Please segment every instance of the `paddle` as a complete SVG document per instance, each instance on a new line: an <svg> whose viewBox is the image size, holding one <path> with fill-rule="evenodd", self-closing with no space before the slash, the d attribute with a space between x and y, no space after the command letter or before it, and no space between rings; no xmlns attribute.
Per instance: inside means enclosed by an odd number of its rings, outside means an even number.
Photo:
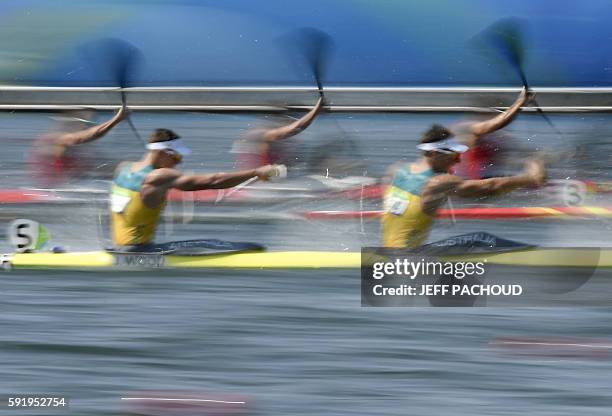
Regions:
<svg viewBox="0 0 612 416"><path fill-rule="evenodd" d="M230 189L227 193L223 192L219 193L215 203L219 203L220 202L234 193L250 185L259 180L259 176L255 176ZM274 177L286 178L287 174L287 166L280 164L278 165L273 165L276 169Z"/></svg>
<svg viewBox="0 0 612 416"><path fill-rule="evenodd" d="M91 62L101 65L108 70L107 75L111 83L120 88L121 100L122 105L126 106L126 97L125 88L129 86L129 82L133 76L136 67L142 59L142 55L138 48L128 42L114 38L103 38L88 43L80 48L81 53ZM145 144L129 115L125 117L132 131L141 143Z"/></svg>
<svg viewBox="0 0 612 416"><path fill-rule="evenodd" d="M317 29L308 27L298 29L287 34L280 39L281 46L287 51L290 56L294 56L296 49L306 63L316 83L319 94L323 97L323 81L327 74L329 57L333 47L333 42L327 33Z"/></svg>
<svg viewBox="0 0 612 416"><path fill-rule="evenodd" d="M490 25L471 39L471 44L481 50L478 46L485 45L484 50L493 50L509 65L516 71L524 87L530 92L530 87L524 69L525 46L528 29L527 21L517 18L503 18ZM549 117L544 112L539 105L536 99L532 100L536 110L559 137L564 135L558 130Z"/></svg>

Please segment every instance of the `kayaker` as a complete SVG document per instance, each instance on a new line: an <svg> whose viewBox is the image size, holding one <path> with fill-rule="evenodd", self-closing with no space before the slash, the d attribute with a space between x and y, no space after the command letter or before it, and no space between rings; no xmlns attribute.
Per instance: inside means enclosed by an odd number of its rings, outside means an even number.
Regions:
<svg viewBox="0 0 612 416"><path fill-rule="evenodd" d="M279 168L275 165L268 165L252 169L226 173L196 174L185 174L175 168L191 151L177 134L167 129L157 129L152 133L146 146L147 150L142 159L136 162L124 162L117 168L111 190L111 233L115 247L124 251L145 251L153 246L156 229L165 206L167 193L171 189L178 189L184 191L194 191L206 189L223 189L233 187L255 177L264 180L279 175Z"/></svg>
<svg viewBox="0 0 612 416"><path fill-rule="evenodd" d="M35 140L28 158L28 167L33 177L40 186L53 187L63 184L73 178L80 178L84 172L93 169L84 154L77 150L81 145L94 141L105 136L108 132L125 118L127 110L123 105L110 120L100 124L96 124L90 121L90 112L84 111L76 111L65 113L62 117L55 131L41 136Z"/></svg>
<svg viewBox="0 0 612 416"><path fill-rule="evenodd" d="M269 164L291 164L291 159L288 155L286 139L290 138L298 134L307 128L314 120L321 110L324 102L323 96L321 96L314 107L302 117L287 124L256 128L248 132L234 143L232 151L235 155L236 161L236 167L239 169L250 169Z"/></svg>
<svg viewBox="0 0 612 416"><path fill-rule="evenodd" d="M518 188L542 185L545 179L545 171L542 163L535 160L527 160L523 173L513 176L471 180L447 172L460 161L461 154L468 150L468 146L459 142L450 130L440 125L434 125L422 136L421 143L417 146L422 152L422 157L414 163L402 163L393 165L388 172L384 201L384 213L382 217L382 234L384 247L414 248L423 244L428 235L437 210L444 205L450 196L477 197L506 193Z"/></svg>
<svg viewBox="0 0 612 416"><path fill-rule="evenodd" d="M482 121L461 123L451 129L457 141L467 146L468 150L462 154L461 159L453 168L453 173L465 179L484 179L503 175L504 159L510 148L516 148L515 138L500 131L514 120L520 111L521 107L534 96L524 88L516 100L507 110L495 116Z"/></svg>

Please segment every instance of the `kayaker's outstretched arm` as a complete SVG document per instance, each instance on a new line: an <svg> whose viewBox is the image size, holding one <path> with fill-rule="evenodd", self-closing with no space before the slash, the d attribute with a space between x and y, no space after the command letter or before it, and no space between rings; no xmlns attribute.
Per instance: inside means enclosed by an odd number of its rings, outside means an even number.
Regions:
<svg viewBox="0 0 612 416"><path fill-rule="evenodd" d="M465 197L476 197L503 194L519 188L542 185L545 180L545 171L542 163L538 161L533 160L526 162L524 171L522 174L506 177L499 177L480 180L465 180L460 182L456 187L455 192L458 196Z"/></svg>
<svg viewBox="0 0 612 416"><path fill-rule="evenodd" d="M500 129L508 125L518 114L521 108L526 102L532 98L532 94L524 87L516 100L507 110L488 120L480 122L471 123L468 128L471 138L466 144L471 147L475 145L480 137Z"/></svg>
<svg viewBox="0 0 612 416"><path fill-rule="evenodd" d="M240 184L252 178L257 177L262 180L267 180L275 176L279 176L279 169L278 165L267 165L256 169L227 173L199 174L183 174L182 172L172 168L164 168L156 169L147 175L143 181L140 192L141 199L147 207L151 207L156 206L165 200L166 194L170 189L176 189L184 191L194 191L210 189L222 189L231 188Z"/></svg>
<svg viewBox="0 0 612 416"><path fill-rule="evenodd" d="M266 142L272 142L293 136L299 133L308 127L313 121L321 109L324 101L323 97L320 97L313 109L312 109L301 118L285 126L280 127L267 130L261 135Z"/></svg>
<svg viewBox="0 0 612 416"><path fill-rule="evenodd" d="M262 180L267 180L274 176L278 176L278 167L275 165L267 165L256 169L225 173L201 174L184 174L178 170L165 168L157 169L146 176L143 182L141 193L146 197L156 194L162 196L169 189L178 189L184 191L193 191L209 189L220 189L231 188L240 184L254 177L257 177Z"/></svg>
<svg viewBox="0 0 612 416"><path fill-rule="evenodd" d="M544 183L545 179L545 173L543 165L540 161L533 160L526 162L524 172L518 175L507 177L499 177L480 180L466 180L454 175L440 175L430 180L426 187L423 189L421 201L423 213L433 216L439 208L445 204L449 196L472 197L479 197L495 195L506 193L523 187L538 186Z"/></svg>
<svg viewBox="0 0 612 416"><path fill-rule="evenodd" d="M124 104L111 119L104 123L80 131L63 134L56 139L56 145L65 147L65 148L93 141L105 135L114 127L125 118L127 110Z"/></svg>
<svg viewBox="0 0 612 416"><path fill-rule="evenodd" d="M256 169L226 173L221 172L217 173L201 175L182 175L173 182L172 187L184 191L192 191L208 189L224 189L234 187L254 177L258 177L261 180L267 180L277 175L276 166L268 165Z"/></svg>

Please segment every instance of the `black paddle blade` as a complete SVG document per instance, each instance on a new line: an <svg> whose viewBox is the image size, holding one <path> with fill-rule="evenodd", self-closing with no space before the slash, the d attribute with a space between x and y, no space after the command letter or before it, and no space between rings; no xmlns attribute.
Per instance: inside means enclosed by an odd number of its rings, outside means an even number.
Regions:
<svg viewBox="0 0 612 416"><path fill-rule="evenodd" d="M500 19L473 37L470 43L473 47L488 54L492 53L501 58L516 71L524 87L529 89L529 85L524 70L525 52L529 31L529 27L527 22L519 18L512 17ZM532 100L537 112L556 133L561 136L562 134L556 127L550 118L542 110L536 100Z"/></svg>
<svg viewBox="0 0 612 416"><path fill-rule="evenodd" d="M492 54L500 58L506 63L516 70L524 86L529 87L524 72L524 63L526 43L529 31L527 22L521 19L512 17L500 19L486 28L471 39L470 43L472 47L490 55Z"/></svg>
<svg viewBox="0 0 612 416"><path fill-rule="evenodd" d="M78 49L87 61L89 65L99 65L106 70L104 72L112 84L122 88L128 87L133 78L138 65L142 62L143 55L137 47L125 41L114 38L103 38L86 43Z"/></svg>
<svg viewBox="0 0 612 416"><path fill-rule="evenodd" d="M333 42L328 34L320 30L313 28L301 28L287 34L281 38L281 42L285 49L290 51L292 55L296 52L305 60L312 74L320 92L322 92L322 85L326 75L329 60L333 47Z"/></svg>
<svg viewBox="0 0 612 416"><path fill-rule="evenodd" d="M142 62L143 56L139 49L133 45L125 41L114 38L102 38L86 43L79 48L79 51L86 60L89 66L104 68L104 72L112 85L122 88L120 95L122 105L126 105L126 95L123 89L130 86L130 81L132 81L137 68ZM145 142L138 132L129 115L126 119L133 133L141 143Z"/></svg>

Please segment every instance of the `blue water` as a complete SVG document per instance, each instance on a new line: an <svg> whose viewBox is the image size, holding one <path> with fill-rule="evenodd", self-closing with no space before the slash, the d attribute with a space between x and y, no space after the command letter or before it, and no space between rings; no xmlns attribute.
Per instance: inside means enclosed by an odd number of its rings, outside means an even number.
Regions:
<svg viewBox="0 0 612 416"><path fill-rule="evenodd" d="M506 309L360 308L359 303L359 278L356 272L314 272L161 273L128 275L96 273L17 273L2 276L3 315L0 321L0 336L3 374L0 391L25 393L54 392L71 397L71 409L63 414L86 415L118 415L124 407L119 398L133 391L224 393L246 398L250 411L260 414L395 414L461 414L514 415L521 412L538 415L609 414L612 362L587 355L562 359L502 354L487 345L497 337L514 336L612 338L608 309Z"/></svg>

